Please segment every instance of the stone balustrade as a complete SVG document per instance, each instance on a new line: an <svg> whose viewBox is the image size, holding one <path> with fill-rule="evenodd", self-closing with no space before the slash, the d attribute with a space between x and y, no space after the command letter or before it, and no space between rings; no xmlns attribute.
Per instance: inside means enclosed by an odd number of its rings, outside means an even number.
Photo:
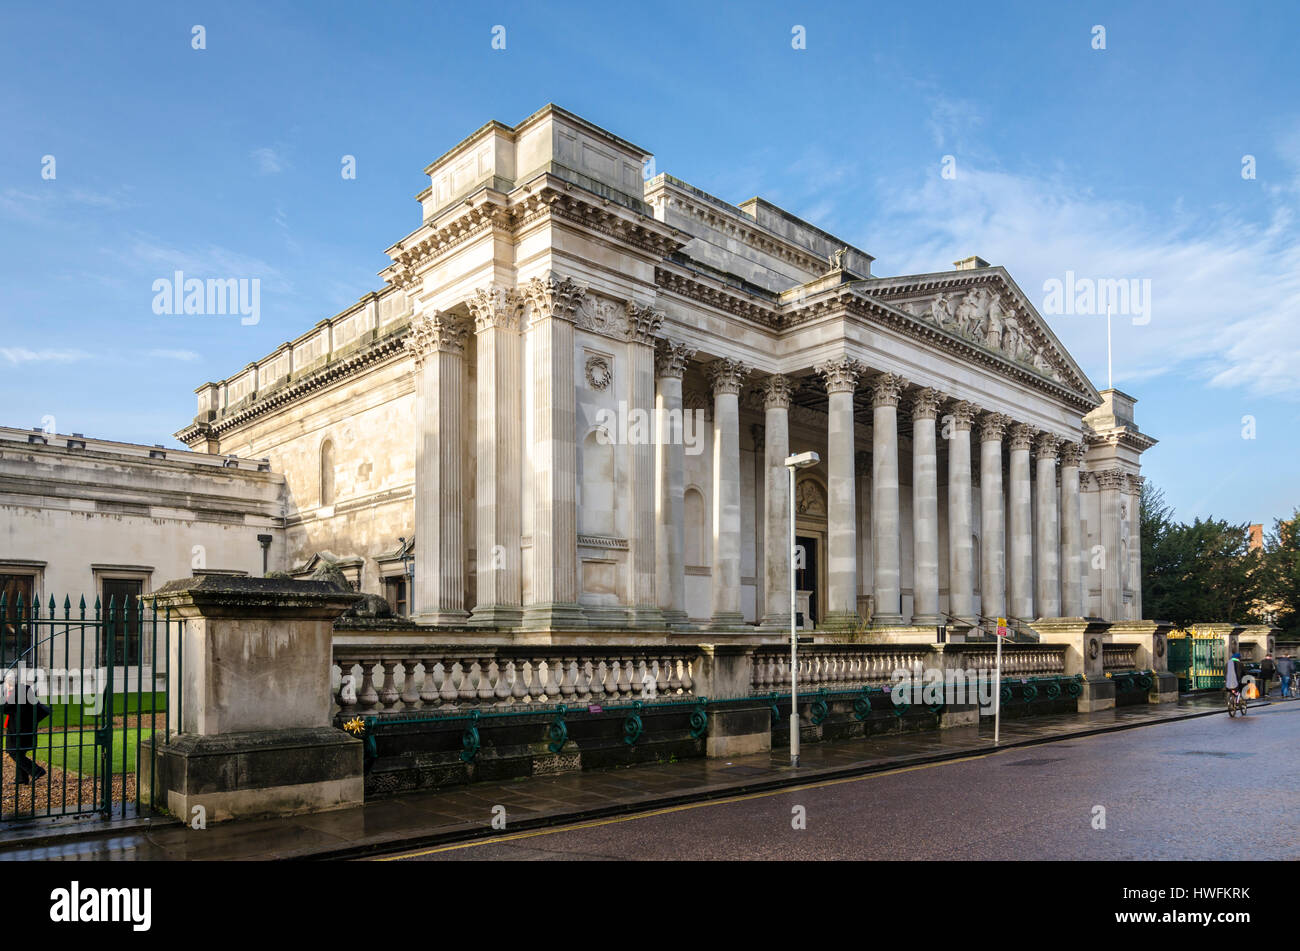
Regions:
<svg viewBox="0 0 1300 951"><path fill-rule="evenodd" d="M1102 649L1103 671L1126 670L1138 669L1137 644L1105 644Z"/></svg>
<svg viewBox="0 0 1300 951"><path fill-rule="evenodd" d="M1001 664L1003 678L1062 675L1066 674L1065 645L1003 644ZM956 658L948 666L964 669L994 669L996 662L996 644L980 644L953 645L945 654Z"/></svg>
<svg viewBox="0 0 1300 951"><path fill-rule="evenodd" d="M929 645L890 644L886 645L821 645L801 646L798 651L798 685L800 690L824 688L831 689L846 689L862 685L892 683L895 670L912 668L917 663L925 664L932 649ZM788 692L790 688L790 655L788 646L772 646L756 647L753 660L752 693Z"/></svg>
<svg viewBox="0 0 1300 951"><path fill-rule="evenodd" d="M339 670L331 692L342 713L387 714L423 710L564 704L583 705L646 699L672 700L692 697L698 653L694 648L631 647L622 650L608 647L530 648L500 647L344 646L334 645L334 662ZM342 678L351 677L356 696L355 703L344 702Z"/></svg>

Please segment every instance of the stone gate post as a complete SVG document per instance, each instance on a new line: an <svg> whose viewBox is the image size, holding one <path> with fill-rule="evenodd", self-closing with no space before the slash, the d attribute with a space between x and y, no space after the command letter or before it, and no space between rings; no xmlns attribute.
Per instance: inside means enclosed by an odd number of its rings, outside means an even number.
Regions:
<svg viewBox="0 0 1300 951"><path fill-rule="evenodd" d="M1115 704L1115 684L1104 676L1103 645L1111 642L1110 623L1099 618L1083 617L1038 619L1028 625L1039 634L1041 642L1047 644L1066 644L1068 648L1065 655L1065 675L1070 676L1082 674L1084 678L1083 691L1078 700L1078 712L1088 712L1113 708Z"/></svg>
<svg viewBox="0 0 1300 951"><path fill-rule="evenodd" d="M139 777L142 799L156 793L159 805L185 820L201 805L208 821L307 813L363 803L363 743L331 725L332 621L362 597L325 582L208 575L172 581L155 592L159 609L169 608L182 629L172 634L168 664L170 687L168 710L171 739L160 742L162 731L155 732L156 758L141 756Z"/></svg>

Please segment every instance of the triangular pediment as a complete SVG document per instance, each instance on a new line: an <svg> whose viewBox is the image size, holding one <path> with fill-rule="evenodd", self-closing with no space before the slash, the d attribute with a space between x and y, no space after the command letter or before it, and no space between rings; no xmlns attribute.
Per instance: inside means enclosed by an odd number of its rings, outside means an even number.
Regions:
<svg viewBox="0 0 1300 951"><path fill-rule="evenodd" d="M1097 404L1102 398L1034 306L1001 266L867 280L857 283L856 289L871 299L991 353L1023 369L1082 394Z"/></svg>

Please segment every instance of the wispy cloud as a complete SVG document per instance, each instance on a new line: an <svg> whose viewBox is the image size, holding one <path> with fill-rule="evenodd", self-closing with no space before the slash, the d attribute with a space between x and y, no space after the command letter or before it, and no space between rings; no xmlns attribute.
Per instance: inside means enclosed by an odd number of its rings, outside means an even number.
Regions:
<svg viewBox="0 0 1300 951"><path fill-rule="evenodd" d="M281 152L271 147L262 147L254 150L250 153L260 174L276 174L288 167L288 163Z"/></svg>
<svg viewBox="0 0 1300 951"><path fill-rule="evenodd" d="M1295 325L1300 309L1300 234L1294 226L1299 188L1279 187L1270 220L1259 224L1220 207L1201 215L1176 207L1163 211L1123 201L1102 199L1061 175L1040 177L974 168L967 162L953 181L931 176L906 188L895 178L878 182L878 219L872 232L881 246L902 251L891 256L889 273L944 270L950 262L973 253L1006 267L1032 301L1042 308L1044 280L1064 279L1067 269L1084 278L1151 280L1151 322L1139 326L1128 320L1115 320L1116 383L1173 374L1216 387L1238 387L1250 393L1300 399L1300 336ZM1105 330L1098 317L1048 317L1061 339L1084 367L1105 367Z"/></svg>
<svg viewBox="0 0 1300 951"><path fill-rule="evenodd" d="M22 347L2 347L0 351L0 356L13 365L28 363L71 363L91 358L91 354L84 351L72 349L49 349L33 350Z"/></svg>
<svg viewBox="0 0 1300 951"><path fill-rule="evenodd" d="M195 362L201 359L200 355L194 351L178 349L152 349L148 351L147 356L151 358L161 359L185 362Z"/></svg>

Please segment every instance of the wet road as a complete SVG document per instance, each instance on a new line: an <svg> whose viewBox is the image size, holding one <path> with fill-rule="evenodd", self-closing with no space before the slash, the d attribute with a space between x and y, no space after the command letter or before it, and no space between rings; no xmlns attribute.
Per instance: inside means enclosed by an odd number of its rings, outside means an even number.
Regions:
<svg viewBox="0 0 1300 951"><path fill-rule="evenodd" d="M395 854L386 858L408 860L931 859L1300 859L1300 701L1258 707L1247 718L1207 717L1006 751L969 759L603 821L516 834L505 831L493 840ZM806 828L793 828L802 810Z"/></svg>

